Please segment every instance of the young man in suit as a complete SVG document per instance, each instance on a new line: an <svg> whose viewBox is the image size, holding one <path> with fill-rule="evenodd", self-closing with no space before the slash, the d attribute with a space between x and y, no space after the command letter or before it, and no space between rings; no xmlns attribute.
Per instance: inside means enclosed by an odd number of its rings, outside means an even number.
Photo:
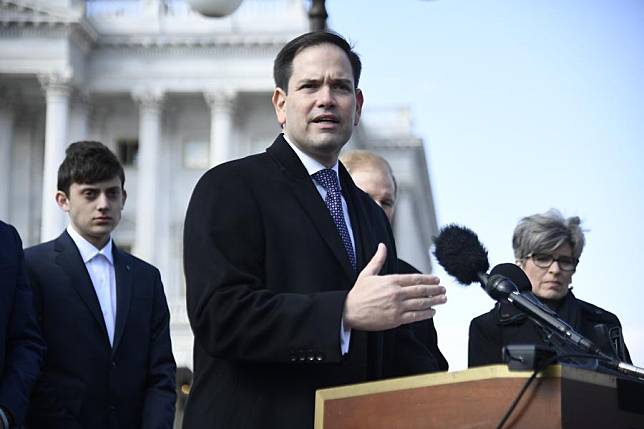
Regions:
<svg viewBox="0 0 644 429"><path fill-rule="evenodd" d="M123 168L112 152L100 142L84 141L70 144L58 172L57 204L69 215L70 225L57 239L26 249L27 268L34 291L38 317L48 349L42 373L34 390L27 420L28 428L84 428L88 429L129 428L172 428L175 400L175 364L172 353L169 331L169 313L159 272L156 268L117 248L110 235L119 222L126 197Z"/></svg>
<svg viewBox="0 0 644 429"><path fill-rule="evenodd" d="M350 174L352 179L357 186L371 197L383 210L392 226L395 213L397 197L397 184L391 167L386 159L375 153L364 150L355 150L341 154L340 160ZM448 362L442 354L437 343L437 333L434 325L433 318L410 324L417 339L428 348L435 358L441 371L448 371ZM398 259L398 273L404 274L421 273L417 269L402 259Z"/></svg>
<svg viewBox="0 0 644 429"><path fill-rule="evenodd" d="M277 117L284 131L266 152L218 166L205 173L195 188L185 220L184 249L188 312L195 337L194 381L184 416L184 428L304 428L313 426L315 389L439 369L432 355L405 330L395 327L434 316L432 306L445 302L445 291L436 277L428 275L378 275L396 272L396 252L388 220L374 202L354 185L344 167L338 163L338 155L359 120L363 99L358 83L361 61L342 37L325 31L305 34L289 42L276 57L274 71L276 87L272 98Z"/></svg>
<svg viewBox="0 0 644 429"><path fill-rule="evenodd" d="M31 390L38 376L46 348L36 321L32 293L28 283L24 265L24 258L21 240L16 229L0 220L0 429L6 429L10 427L21 426L24 422Z"/></svg>

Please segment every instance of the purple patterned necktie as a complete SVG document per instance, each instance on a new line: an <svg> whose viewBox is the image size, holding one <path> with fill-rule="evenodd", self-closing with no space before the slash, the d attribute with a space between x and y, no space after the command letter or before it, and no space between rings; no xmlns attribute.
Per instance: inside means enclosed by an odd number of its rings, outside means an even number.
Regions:
<svg viewBox="0 0 644 429"><path fill-rule="evenodd" d="M347 226L345 222L342 205L341 195L338 178L336 172L332 169L324 169L317 172L312 175L315 181L321 185L325 189L327 193L325 200L326 205L333 219L342 241L354 271L356 270L356 258Z"/></svg>

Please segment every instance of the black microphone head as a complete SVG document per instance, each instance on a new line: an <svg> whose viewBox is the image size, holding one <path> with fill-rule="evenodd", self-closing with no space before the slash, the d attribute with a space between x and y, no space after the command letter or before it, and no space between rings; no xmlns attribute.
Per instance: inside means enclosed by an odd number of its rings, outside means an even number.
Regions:
<svg viewBox="0 0 644 429"><path fill-rule="evenodd" d="M454 277L462 284L468 285L474 282L481 281L479 275L486 273L489 268L488 255L487 251L479 240L477 235L468 228L454 224L450 224L442 228L438 236L434 238L435 245L435 249L434 253L440 265L445 269L447 273Z"/></svg>
<svg viewBox="0 0 644 429"><path fill-rule="evenodd" d="M512 292L517 292L518 290L517 286L507 277L503 275L499 274L490 275L487 282L483 287L490 297L498 301L502 301L506 299Z"/></svg>
<svg viewBox="0 0 644 429"><path fill-rule="evenodd" d="M517 287L520 292L532 292L532 286L530 281L524 271L520 267L515 264L509 263L503 263L495 266L490 273L490 277L491 276L498 274L506 277L512 281Z"/></svg>

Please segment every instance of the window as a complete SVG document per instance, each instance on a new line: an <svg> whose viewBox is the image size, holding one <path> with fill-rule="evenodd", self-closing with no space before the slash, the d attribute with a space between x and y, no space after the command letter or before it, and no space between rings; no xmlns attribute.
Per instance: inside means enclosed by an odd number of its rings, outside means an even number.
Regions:
<svg viewBox="0 0 644 429"><path fill-rule="evenodd" d="M117 142L117 155L123 166L127 167L132 166L136 166L137 158L138 154L139 144L138 139L118 139Z"/></svg>

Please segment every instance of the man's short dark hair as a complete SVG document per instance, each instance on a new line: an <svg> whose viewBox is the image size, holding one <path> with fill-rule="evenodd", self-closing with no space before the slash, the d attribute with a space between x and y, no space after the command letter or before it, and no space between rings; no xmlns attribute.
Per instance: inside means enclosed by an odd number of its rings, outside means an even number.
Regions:
<svg viewBox="0 0 644 429"><path fill-rule="evenodd" d="M327 31L317 31L301 35L287 43L281 50L275 58L273 72L276 86L287 92L288 87L288 83L292 74L292 65L294 57L301 51L306 48L323 44L332 44L343 50L346 54L351 64L354 80L354 88L358 87L361 70L361 62L358 54L354 52L350 44L341 36L335 33Z"/></svg>
<svg viewBox="0 0 644 429"><path fill-rule="evenodd" d="M118 176L121 182L122 189L125 181L124 169L115 155L102 143L95 141L80 141L70 144L66 151L66 156L58 170L57 189L69 196L69 190L72 183L85 184L90 184L110 180Z"/></svg>

